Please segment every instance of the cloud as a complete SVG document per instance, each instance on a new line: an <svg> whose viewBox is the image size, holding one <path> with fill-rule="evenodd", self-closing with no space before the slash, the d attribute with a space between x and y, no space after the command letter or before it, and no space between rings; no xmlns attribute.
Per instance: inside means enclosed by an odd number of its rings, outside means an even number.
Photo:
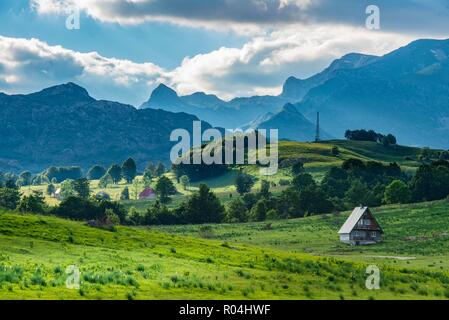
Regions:
<svg viewBox="0 0 449 320"><path fill-rule="evenodd" d="M355 28L346 26L320 25L318 26L296 26L273 32L266 36L254 38L241 48L221 48L212 52L185 59L179 67L165 74L164 78L168 84L185 94L197 91L204 91L228 98L257 94L279 93L282 85L286 78L293 75L303 78L310 76L320 71L329 65L331 61L351 52L381 55L393 50L413 40L412 38L389 33L370 32L362 28Z"/></svg>
<svg viewBox="0 0 449 320"><path fill-rule="evenodd" d="M296 24L340 24L363 27L367 16L364 9L373 4L371 0L250 0L243 1L239 0L113 0L30 0L33 7L39 14L67 14L68 9L76 7L94 19L103 22L126 24L139 24L149 22L163 22L198 27L205 27L220 30L234 30L238 32L264 32L268 28L278 28L282 26ZM446 0L377 0L375 4L381 9L382 27L385 31L392 31L406 33L436 32L440 35L449 29L449 5Z"/></svg>
<svg viewBox="0 0 449 320"><path fill-rule="evenodd" d="M274 94L280 93L283 82L291 75L304 78L319 72L329 65L331 61L351 52L381 55L408 43L413 38L390 33L372 32L362 28L330 25L302 26L295 25L263 36L254 37L240 48L232 48L224 47L207 53L185 58L179 66L171 70L167 70L152 63L137 63L127 60L103 57L97 52L83 53L66 49L60 46L51 46L37 39L21 39L0 37L0 89L11 93L35 91L43 87L69 81L75 81L85 86L96 98L111 99L138 105L147 99L151 90L157 83L162 82L172 87L181 94L188 94L199 91L215 94L225 99L229 99L239 96Z"/></svg>
<svg viewBox="0 0 449 320"><path fill-rule="evenodd" d="M131 61L112 58L106 58L95 52L82 53L66 49L60 46L51 46L46 43L36 39L21 39L4 37L0 36L0 89L10 93L29 92L37 90L43 87L70 81L75 81L83 84L97 92L99 97L136 102L144 96L134 92L135 99L129 99L134 90L145 92L146 96L149 89L165 71L161 68L151 63L135 63Z"/></svg>

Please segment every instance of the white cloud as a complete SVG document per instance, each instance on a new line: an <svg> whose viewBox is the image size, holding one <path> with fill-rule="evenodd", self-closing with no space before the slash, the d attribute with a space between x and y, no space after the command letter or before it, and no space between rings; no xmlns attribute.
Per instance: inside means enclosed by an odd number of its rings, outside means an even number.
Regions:
<svg viewBox="0 0 449 320"><path fill-rule="evenodd" d="M185 58L180 65L172 70L166 70L152 63L137 63L127 60L103 57L97 52L82 53L56 46L52 46L36 39L20 39L0 37L0 89L9 92L34 91L46 86L69 81L75 81L86 87L96 98L113 99L137 105L147 99L151 90L159 81L171 86L181 94L188 94L198 91L216 94L223 98L228 99L238 96L273 94L279 93L283 83L289 76L307 77L322 70L333 60L349 52L358 52L370 54L383 54L409 42L411 38L388 33L374 32L361 28L331 25L307 26L295 25L254 38L240 48L223 48L207 53Z"/></svg>
<svg viewBox="0 0 449 320"><path fill-rule="evenodd" d="M28 92L37 90L43 87L69 81L74 81L82 83L91 88L93 92L100 92L100 97L105 98L119 99L127 95L119 93L133 90L137 87L144 91L149 89L165 71L161 68L151 63L135 63L131 61L112 58L106 58L95 52L82 53L66 49L60 46L51 46L46 43L36 39L21 39L4 37L0 36L0 89L10 93Z"/></svg>
<svg viewBox="0 0 449 320"><path fill-rule="evenodd" d="M411 37L401 36L394 34L374 32L361 28L356 28L345 26L304 26L296 25L280 31L276 31L264 37L256 37L239 49L233 48L221 48L212 52L190 58L185 58L181 65L174 70L165 74L166 82L175 88L181 93L186 94L196 91L203 91L216 94L225 98L244 95L263 94L278 92L284 80L292 75L304 78L313 75L329 65L331 61L351 52L381 55L408 43L413 40Z"/></svg>
<svg viewBox="0 0 449 320"><path fill-rule="evenodd" d="M367 5L373 5L372 0L231 0L78 0L29 0L33 7L40 14L67 14L68 9L76 7L92 18L102 22L125 24L140 24L148 22L162 22L194 27L211 28L215 30L233 30L240 33L263 33L268 28L278 28L294 24L342 24L360 27L365 25ZM446 0L377 0L375 4L380 7L381 13L382 28L387 31L421 34L431 32L441 35L446 34L449 27L449 7Z"/></svg>

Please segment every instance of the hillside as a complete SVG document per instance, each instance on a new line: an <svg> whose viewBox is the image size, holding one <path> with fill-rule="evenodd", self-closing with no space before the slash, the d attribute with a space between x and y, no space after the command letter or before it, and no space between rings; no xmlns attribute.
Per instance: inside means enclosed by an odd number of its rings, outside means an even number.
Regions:
<svg viewBox="0 0 449 320"><path fill-rule="evenodd" d="M383 242L373 246L361 246L355 247L342 244L338 241L338 231L350 213L332 214L297 219L256 223L216 225L212 226L214 239L234 243L243 243L262 246L290 252L306 252L319 256L333 256L366 263L384 263L406 267L423 267L436 271L443 270L447 272L449 268L449 235L448 231L449 223L449 202L446 200L434 202L387 206L372 209L373 213L385 232ZM158 230L179 235L194 236L199 237L199 226L165 227L157 227Z"/></svg>
<svg viewBox="0 0 449 320"><path fill-rule="evenodd" d="M421 148L410 147L398 145L386 147L380 144L372 142L340 140L330 140L317 143L290 142L280 141L279 148L280 166L284 167L292 163L297 160L299 160L305 163L306 168L327 168L331 166L339 166L345 159L354 158L366 161L396 162L405 169L414 169L420 166L419 155L423 152ZM432 158L437 159L439 150L428 150ZM332 149L338 147L338 154L334 155Z"/></svg>
<svg viewBox="0 0 449 320"><path fill-rule="evenodd" d="M80 223L49 217L1 212L0 217L0 291L2 299L247 299L398 299L441 298L448 294L443 283L449 282L447 273L382 266L382 283L386 289L371 291L365 289L366 265L332 258L319 258L304 254L272 249L259 242L257 246L212 240L207 240L171 235L148 229L119 227L116 233L87 227ZM66 289L64 269L70 265L76 265L81 271L81 286L79 290Z"/></svg>
<svg viewBox="0 0 449 320"><path fill-rule="evenodd" d="M193 114L213 125L229 128L237 128L251 123L269 113L278 113L286 103L295 103L299 112L314 124L317 112L321 112L322 126L329 135L341 139L347 129L373 129L377 131L394 134L403 144L447 149L449 146L447 138L449 131L449 103L447 94L449 90L449 40L418 40L381 57L352 53L334 61L325 70L307 79L288 78L284 84L282 93L278 96L269 96L237 98L227 102L219 99L215 96L199 93L186 97L178 96L176 92L163 85L156 88L148 102L142 105L143 108L159 108L171 111L181 111ZM292 136L300 141L308 141L303 136Z"/></svg>
<svg viewBox="0 0 449 320"><path fill-rule="evenodd" d="M236 98L230 101L224 101L213 95L208 95L202 92L198 92L187 96L180 96L172 89L161 83L152 93L148 101L141 105L140 109L161 109L173 112L184 112L195 115L201 119L208 122L217 127L222 127L228 129L235 129L240 127L269 112L277 112L288 100L281 97L267 96L258 96L243 98Z"/></svg>
<svg viewBox="0 0 449 320"><path fill-rule="evenodd" d="M170 133L177 128L183 128L192 131L192 122L198 119L194 116L183 113L173 113L152 109L138 110L131 106L109 101L100 101L90 97L86 90L72 83L46 89L40 92L27 95L0 95L0 137L0 171L14 171L29 170L38 172L52 165L77 165L85 168L98 163L108 166L112 163L120 162L131 156L143 166L148 160L157 161L168 161L171 146ZM204 123L202 128L210 128L210 124Z"/></svg>
<svg viewBox="0 0 449 320"><path fill-rule="evenodd" d="M353 69L342 70L333 78L309 91L302 101L297 104L298 110L310 119L317 111L321 112L323 125L330 134L339 137L348 129L372 128L381 132L391 132L404 144L436 147L445 149L449 147L447 138L449 131L448 123L449 115L448 101L449 81L448 73L449 67L449 40L419 40L377 59L366 65Z"/></svg>
<svg viewBox="0 0 449 320"><path fill-rule="evenodd" d="M279 132L279 139L298 141L314 141L316 137L316 124L309 121L300 113L294 105L288 103L282 107L282 108L279 112L274 114L270 113L251 123L243 129L249 128L254 129L277 129ZM320 134L323 139L330 139L330 136L325 132L321 131Z"/></svg>

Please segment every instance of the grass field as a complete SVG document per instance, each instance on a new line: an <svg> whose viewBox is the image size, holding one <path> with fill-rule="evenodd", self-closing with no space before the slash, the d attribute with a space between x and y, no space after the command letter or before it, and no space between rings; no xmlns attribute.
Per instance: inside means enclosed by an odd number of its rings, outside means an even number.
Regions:
<svg viewBox="0 0 449 320"><path fill-rule="evenodd" d="M222 225L214 227L215 239L201 239L198 234L199 226L152 228L118 227L115 232L92 228L80 223L57 218L4 212L0 213L0 298L5 299L444 299L449 298L449 281L447 253L449 238L444 233L448 225L448 203L440 202L406 207L389 207L375 213L387 233L384 244L365 248L341 246L334 232L345 216L315 217L298 220L273 222L271 228L262 228L264 224ZM365 288L366 266L373 261L381 268L381 290L369 290ZM81 287L77 291L65 287L65 268L75 264L81 271ZM414 255L415 260L372 259L367 256L394 256ZM407 240L403 236L413 236L417 239ZM422 227L416 225L416 219L420 219Z"/></svg>
<svg viewBox="0 0 449 320"><path fill-rule="evenodd" d="M259 223L212 225L206 234L203 226L119 227L114 231L91 228L82 223L52 217L20 214L0 211L0 299L449 299L449 201L424 203L376 208L372 210L385 232L384 241L376 246L354 247L341 244L338 240L338 230L350 213L345 213ZM253 191L258 191L262 178L277 184L271 189L275 195L284 189L277 183L282 179L291 179L288 164L301 159L307 170L319 181L330 167L338 165L348 158L399 163L404 169L413 172L419 165L420 149L397 146L386 148L376 143L336 141L318 143L280 142L281 168L276 176L260 177L258 167L244 166L231 171L222 176L204 181L225 204L237 195L233 183L240 169L258 179ZM155 200L135 200L135 194L143 189L143 182L136 188L123 182L103 189L98 187L98 181L91 181L92 194L105 190L113 200L119 200L120 193L126 185L130 190L131 200L121 202L128 209L132 207L144 212ZM381 271L381 289L372 291L365 288L366 268L370 265L377 265ZM66 288L66 267L74 265L81 270L81 287L75 290ZM168 175L179 189L169 206L174 208L199 187L197 182L185 190L169 172ZM46 185L21 188L23 195L37 190L45 192ZM46 201L51 206L59 204L57 200L47 196ZM332 154L333 146L339 146L339 155Z"/></svg>
<svg viewBox="0 0 449 320"><path fill-rule="evenodd" d="M231 243L243 243L292 252L304 252L319 256L333 256L360 262L389 264L405 267L422 267L430 270L449 271L449 200L406 205L390 206L372 209L373 213L385 231L383 243L373 246L354 247L341 244L338 240L338 231L350 213L338 214L308 217L300 219L272 221L257 223L212 225L213 238ZM167 226L157 227L158 230L175 234L196 237L201 237L200 226Z"/></svg>

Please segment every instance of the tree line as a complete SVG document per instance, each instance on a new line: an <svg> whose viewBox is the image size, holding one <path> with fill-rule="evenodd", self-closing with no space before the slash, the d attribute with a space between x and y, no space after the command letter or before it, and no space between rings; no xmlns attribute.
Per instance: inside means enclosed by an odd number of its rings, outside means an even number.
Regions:
<svg viewBox="0 0 449 320"><path fill-rule="evenodd" d="M239 196L235 196L225 207L207 185L201 184L196 192L175 208L169 208L165 205L176 190L171 180L162 175L157 182L158 200L143 213L132 208L128 211L119 203L102 198L91 196L87 177L71 181L73 192L56 207L48 207L45 203L43 195L37 192L22 196L17 185L8 180L2 182L0 189L0 208L25 212L47 214L78 220L93 220L103 223L114 221L121 224L140 225L179 224L193 224L231 222L263 221L269 219L278 219L295 218L319 214L336 212L351 209L355 206L362 205L375 207L384 204L395 204L439 200L449 196L449 162L444 159L421 165L414 175L405 174L396 163L385 164L372 161L366 162L356 159L348 159L339 167L332 167L318 183L304 168L302 163L298 162L291 167L292 178L285 190L274 196L270 190L273 183L262 181L258 192L251 192L254 186L254 178L242 173L237 176L235 183Z"/></svg>

